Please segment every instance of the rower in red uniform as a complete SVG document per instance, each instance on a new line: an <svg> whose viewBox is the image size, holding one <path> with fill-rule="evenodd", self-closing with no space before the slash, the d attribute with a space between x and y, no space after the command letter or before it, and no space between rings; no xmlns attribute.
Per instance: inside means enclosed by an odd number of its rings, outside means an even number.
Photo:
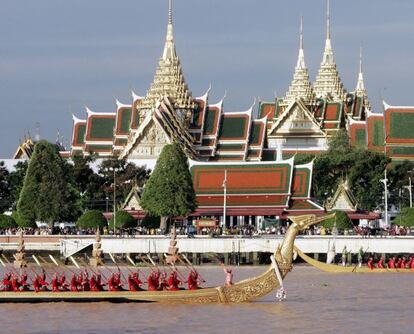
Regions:
<svg viewBox="0 0 414 334"><path fill-rule="evenodd" d="M402 258L399 257L397 262L396 263L395 267L398 268L400 268L401 262L402 262Z"/></svg>
<svg viewBox="0 0 414 334"><path fill-rule="evenodd" d="M403 256L400 263L398 268L401 269L405 269L406 265L406 258L407 257Z"/></svg>
<svg viewBox="0 0 414 334"><path fill-rule="evenodd" d="M367 265L371 270L375 269L375 266L373 262L373 258L371 257L369 257L369 259L367 263Z"/></svg>
<svg viewBox="0 0 414 334"><path fill-rule="evenodd" d="M73 273L71 278L70 287L70 291L74 292L78 292L78 281L76 276L77 275Z"/></svg>
<svg viewBox="0 0 414 334"><path fill-rule="evenodd" d="M34 279L33 282L33 286L34 290L36 293L40 292L42 287L40 283L40 278L38 274L36 274Z"/></svg>
<svg viewBox="0 0 414 334"><path fill-rule="evenodd" d="M122 284L120 278L120 274L118 273L119 274L112 273L112 274L108 281L108 285L109 291L122 291Z"/></svg>
<svg viewBox="0 0 414 334"><path fill-rule="evenodd" d="M57 292L61 291L59 289L59 283L57 274L55 273L52 278L51 284L52 288L52 292Z"/></svg>
<svg viewBox="0 0 414 334"><path fill-rule="evenodd" d="M83 281L81 283L83 292L84 291L89 291L91 290L90 287L89 275L87 271L85 269L85 274L83 276Z"/></svg>
<svg viewBox="0 0 414 334"><path fill-rule="evenodd" d="M28 277L26 272L25 272L21 275L20 280L20 290L23 291L28 291L29 289L29 283L27 281Z"/></svg>
<svg viewBox="0 0 414 334"><path fill-rule="evenodd" d="M200 288L199 286L201 283L200 277L198 273L195 269L192 269L189 274L187 279L188 287L189 290L195 290Z"/></svg>
<svg viewBox="0 0 414 334"><path fill-rule="evenodd" d="M134 272L132 276L134 280L137 287L137 291L142 291L143 289L142 290L141 285L144 283L140 280L139 276L139 272L138 270L135 274Z"/></svg>
<svg viewBox="0 0 414 334"><path fill-rule="evenodd" d="M170 272L168 280L168 290L173 291L175 291L180 290L179 285L183 283L178 279L178 275L176 269L174 269Z"/></svg>
<svg viewBox="0 0 414 334"><path fill-rule="evenodd" d="M129 273L127 280L128 282L129 291L139 291L139 287L137 283L134 278L134 274L133 273Z"/></svg>
<svg viewBox="0 0 414 334"><path fill-rule="evenodd" d="M11 275L9 273L5 273L4 276L2 283L3 286L2 291L12 291L12 287L10 277L11 279Z"/></svg>
<svg viewBox="0 0 414 334"><path fill-rule="evenodd" d="M159 290L159 271L151 271L147 279L148 289L150 291L155 291Z"/></svg>
<svg viewBox="0 0 414 334"><path fill-rule="evenodd" d="M98 291L104 291L104 285L107 285L104 283L102 283L102 275L100 271L98 271L96 275L95 281L96 279L96 284Z"/></svg>
<svg viewBox="0 0 414 334"><path fill-rule="evenodd" d="M411 268L413 261L413 256L409 256L409 259L407 263L406 264L406 268L409 269Z"/></svg>
<svg viewBox="0 0 414 334"><path fill-rule="evenodd" d="M386 268L384 266L384 260L383 256L381 256L377 264L377 267L381 269L382 269Z"/></svg>
<svg viewBox="0 0 414 334"><path fill-rule="evenodd" d="M66 277L64 273L62 273L59 278L58 283L59 281L59 288L63 291L69 291L69 286L66 282Z"/></svg>
<svg viewBox="0 0 414 334"><path fill-rule="evenodd" d="M167 290L169 285L168 286L167 273L164 271L163 271L160 276L159 281L159 290Z"/></svg>
<svg viewBox="0 0 414 334"><path fill-rule="evenodd" d="M395 263L395 256L394 256L390 258L388 262L388 268L390 269L394 269L396 268Z"/></svg>
<svg viewBox="0 0 414 334"><path fill-rule="evenodd" d="M48 291L48 290L47 286L49 285L46 280L46 273L44 269L42 269L42 274L38 276L38 280L40 284L42 292L43 291Z"/></svg>
<svg viewBox="0 0 414 334"><path fill-rule="evenodd" d="M20 291L20 283L17 275L15 274L13 274L11 278L11 281L12 289L15 293L16 292Z"/></svg>

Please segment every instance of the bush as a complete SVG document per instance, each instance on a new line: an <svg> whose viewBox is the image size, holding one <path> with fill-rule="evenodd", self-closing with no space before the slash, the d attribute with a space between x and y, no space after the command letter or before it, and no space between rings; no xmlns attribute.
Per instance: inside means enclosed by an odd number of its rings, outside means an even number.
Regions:
<svg viewBox="0 0 414 334"><path fill-rule="evenodd" d="M396 225L408 227L413 227L414 225L414 208L403 208L400 214L394 219L393 223L397 224Z"/></svg>
<svg viewBox="0 0 414 334"><path fill-rule="evenodd" d="M116 223L116 227L117 229L122 228L126 229L128 228L132 228L137 226L137 222L136 221L127 211L122 210L115 212ZM114 224L113 216L110 221L109 226L111 228L113 228Z"/></svg>
<svg viewBox="0 0 414 334"><path fill-rule="evenodd" d="M15 220L12 216L9 216L4 214L0 214L0 228L3 229L14 228L18 227L18 226Z"/></svg>
<svg viewBox="0 0 414 334"><path fill-rule="evenodd" d="M76 224L77 228L90 229L102 228L106 226L107 226L107 222L102 212L98 210L90 210L82 215L78 220Z"/></svg>
<svg viewBox="0 0 414 334"><path fill-rule="evenodd" d="M353 225L351 221L347 215L344 211L336 210L331 213L335 213L335 217L324 220L321 224L323 227L331 229L334 227L335 222L336 222L336 226L338 230L345 230L353 228Z"/></svg>

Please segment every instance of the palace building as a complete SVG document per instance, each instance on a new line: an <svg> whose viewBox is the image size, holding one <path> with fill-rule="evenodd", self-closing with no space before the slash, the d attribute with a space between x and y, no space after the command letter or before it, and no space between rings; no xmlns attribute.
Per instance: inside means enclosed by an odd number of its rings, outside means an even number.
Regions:
<svg viewBox="0 0 414 334"><path fill-rule="evenodd" d="M175 140L179 142L191 159L202 161L271 161L277 159L277 151L283 159L302 154L316 154L327 150L329 138L341 129L347 129L352 145L384 152L395 160L414 159L414 136L409 125L414 122L414 108L404 107L392 107L384 104L384 113L374 113L371 108L364 82L361 53L357 83L353 91L347 92L341 80L336 64L331 39L329 0L328 2L325 45L320 66L315 81L311 83L305 59L303 25L301 18L299 52L291 83L285 95L268 102L262 101L241 112L224 112L223 100L212 104L209 100L209 89L201 97L194 97L186 83L174 40L171 3L169 9L166 39L163 52L157 66L153 81L145 96L140 96L132 92L132 103L126 104L117 101L114 113L95 112L87 108L85 118L73 117L73 129L71 155L94 153L101 157L115 156L128 159L155 160L165 144ZM402 124L406 124L408 130L394 130Z"/></svg>

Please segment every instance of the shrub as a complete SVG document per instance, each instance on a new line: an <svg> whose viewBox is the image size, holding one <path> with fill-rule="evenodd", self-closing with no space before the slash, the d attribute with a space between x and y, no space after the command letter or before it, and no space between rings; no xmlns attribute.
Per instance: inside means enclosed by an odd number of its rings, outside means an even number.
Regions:
<svg viewBox="0 0 414 334"><path fill-rule="evenodd" d="M107 226L107 222L102 212L98 210L90 210L82 215L78 220L76 224L77 227L86 229L90 228L91 229L102 228L106 226Z"/></svg>

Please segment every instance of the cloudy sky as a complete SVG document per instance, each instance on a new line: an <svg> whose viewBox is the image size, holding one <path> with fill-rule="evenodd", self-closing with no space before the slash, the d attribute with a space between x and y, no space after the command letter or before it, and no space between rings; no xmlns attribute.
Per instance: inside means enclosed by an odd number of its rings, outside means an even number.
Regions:
<svg viewBox="0 0 414 334"><path fill-rule="evenodd" d="M164 43L168 0L35 0L0 0L0 158L10 158L20 140L28 130L33 135L39 122L41 138L55 140L58 128L66 141L70 139L72 128L71 113L83 118L85 105L96 111L115 111L114 97L125 103L131 102L130 89L143 96L149 86ZM306 61L313 81L318 69L324 47L326 0L174 0L174 28L178 54L181 58L185 76L193 95L202 95L211 83L212 87L210 102L217 102L227 89L225 111L247 110L255 97L270 101L276 91L278 95L284 94L290 82L297 56L300 15L304 16ZM359 46L363 46L365 80L369 95L376 112L380 112L380 95L382 90L387 102L395 105L414 104L413 86L414 70L414 0L356 0L346 1L332 0L331 7L333 48L342 80L348 90L354 90L358 68Z"/></svg>

